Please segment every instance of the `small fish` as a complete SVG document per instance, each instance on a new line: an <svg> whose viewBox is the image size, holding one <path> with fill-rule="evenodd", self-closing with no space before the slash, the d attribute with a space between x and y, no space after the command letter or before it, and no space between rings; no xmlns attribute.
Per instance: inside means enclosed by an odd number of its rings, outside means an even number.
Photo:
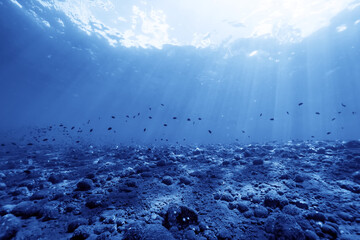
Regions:
<svg viewBox="0 0 360 240"><path fill-rule="evenodd" d="M65 125L61 124L60 123L59 127L63 127Z"/></svg>
<svg viewBox="0 0 360 240"><path fill-rule="evenodd" d="M29 143L26 145L31 146L33 145L33 143Z"/></svg>
<svg viewBox="0 0 360 240"><path fill-rule="evenodd" d="M6 146L4 145L6 144L1 144L2 147Z"/></svg>
<svg viewBox="0 0 360 240"><path fill-rule="evenodd" d="M108 130L112 130L112 127L109 127Z"/></svg>
<svg viewBox="0 0 360 240"><path fill-rule="evenodd" d="M262 115L264 114L260 113L260 117L262 117Z"/></svg>
<svg viewBox="0 0 360 240"><path fill-rule="evenodd" d="M189 118L187 118L187 121L191 121L191 119Z"/></svg>
<svg viewBox="0 0 360 240"><path fill-rule="evenodd" d="M164 104L161 104L161 106L164 106Z"/></svg>
<svg viewBox="0 0 360 240"><path fill-rule="evenodd" d="M288 110L287 112L286 112L288 116L289 114Z"/></svg>
<svg viewBox="0 0 360 240"><path fill-rule="evenodd" d="M333 121L337 118L332 118L332 122Z"/></svg>
<svg viewBox="0 0 360 240"><path fill-rule="evenodd" d="M274 121L274 118L270 118L270 121Z"/></svg>
<svg viewBox="0 0 360 240"><path fill-rule="evenodd" d="M46 138L45 137L42 141L46 142L47 141L49 140Z"/></svg>
<svg viewBox="0 0 360 240"><path fill-rule="evenodd" d="M175 120L178 118L176 117L171 118Z"/></svg>
<svg viewBox="0 0 360 240"><path fill-rule="evenodd" d="M327 135L330 135L331 133L332 132L327 132Z"/></svg>
<svg viewBox="0 0 360 240"><path fill-rule="evenodd" d="M243 131L242 129L242 133L245 133L244 129Z"/></svg>
<svg viewBox="0 0 360 240"><path fill-rule="evenodd" d="M320 112L315 112L316 115L320 115Z"/></svg>
<svg viewBox="0 0 360 240"><path fill-rule="evenodd" d="M75 126L74 126L70 128L72 129L70 130L74 130L75 128Z"/></svg>
<svg viewBox="0 0 360 240"><path fill-rule="evenodd" d="M152 109L150 106L149 108L150 112Z"/></svg>
<svg viewBox="0 0 360 240"><path fill-rule="evenodd" d="M147 129L145 127L143 131L146 132Z"/></svg>
<svg viewBox="0 0 360 240"><path fill-rule="evenodd" d="M167 127L167 124L163 124L164 127Z"/></svg>
<svg viewBox="0 0 360 240"><path fill-rule="evenodd" d="M93 129L90 129L89 132L93 132Z"/></svg>
<svg viewBox="0 0 360 240"><path fill-rule="evenodd" d="M151 115L150 117L149 115L149 119L152 119Z"/></svg>
<svg viewBox="0 0 360 240"><path fill-rule="evenodd" d="M197 119L201 121L203 119L200 117Z"/></svg>
<svg viewBox="0 0 360 240"><path fill-rule="evenodd" d="M207 131L211 134L212 134L212 131L210 130Z"/></svg>
<svg viewBox="0 0 360 240"><path fill-rule="evenodd" d="M112 119L115 119L115 116L111 116Z"/></svg>
<svg viewBox="0 0 360 240"><path fill-rule="evenodd" d="M341 114L343 112L339 111L338 114Z"/></svg>
<svg viewBox="0 0 360 240"><path fill-rule="evenodd" d="M140 116L140 113L136 114L139 116Z"/></svg>
<svg viewBox="0 0 360 240"><path fill-rule="evenodd" d="M129 115L126 115L126 118L130 118Z"/></svg>
<svg viewBox="0 0 360 240"><path fill-rule="evenodd" d="M78 141L77 139L76 143L80 143L79 139Z"/></svg>
<svg viewBox="0 0 360 240"><path fill-rule="evenodd" d="M90 120L88 120L87 124L90 124ZM100 117L99 118L100 120Z"/></svg>
<svg viewBox="0 0 360 240"><path fill-rule="evenodd" d="M301 101L298 105L298 106L302 106L303 104Z"/></svg>
<svg viewBox="0 0 360 240"><path fill-rule="evenodd" d="M135 116L134 114L133 119L135 119L136 115Z"/></svg>
<svg viewBox="0 0 360 240"><path fill-rule="evenodd" d="M52 140L53 142L57 140L55 139L54 137Z"/></svg>
<svg viewBox="0 0 360 240"><path fill-rule="evenodd" d="M341 102L342 107L346 107L346 105L342 103Z"/></svg>
<svg viewBox="0 0 360 240"><path fill-rule="evenodd" d="M315 138L315 136L311 136L311 138Z"/></svg>
<svg viewBox="0 0 360 240"><path fill-rule="evenodd" d="M357 112L352 112L353 115L357 114L355 113Z"/></svg>
<svg viewBox="0 0 360 240"><path fill-rule="evenodd" d="M16 143L12 142L11 144L15 146L18 145Z"/></svg>

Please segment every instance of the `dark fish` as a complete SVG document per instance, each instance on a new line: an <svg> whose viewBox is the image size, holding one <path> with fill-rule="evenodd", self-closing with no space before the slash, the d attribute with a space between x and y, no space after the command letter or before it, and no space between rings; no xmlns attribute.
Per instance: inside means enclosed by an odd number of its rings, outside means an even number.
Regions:
<svg viewBox="0 0 360 240"><path fill-rule="evenodd" d="M71 130L74 130L75 129L74 125L72 128L71 126Z"/></svg>
<svg viewBox="0 0 360 240"><path fill-rule="evenodd" d="M44 143L45 142L49 140L46 138L43 139Z"/></svg>
<svg viewBox="0 0 360 240"><path fill-rule="evenodd" d="M346 107L346 105L342 103L341 102L342 107Z"/></svg>
<svg viewBox="0 0 360 240"><path fill-rule="evenodd" d="M76 143L80 143L79 139L78 141L77 139Z"/></svg>
<svg viewBox="0 0 360 240"><path fill-rule="evenodd" d="M317 112L314 114L321 115L319 114L321 113Z"/></svg>
<svg viewBox="0 0 360 240"><path fill-rule="evenodd" d="M164 106L164 104L161 104L161 106Z"/></svg>
<svg viewBox="0 0 360 240"><path fill-rule="evenodd" d="M143 131L146 132L147 129L145 127Z"/></svg>
<svg viewBox="0 0 360 240"><path fill-rule="evenodd" d="M302 106L303 104L301 101L298 105L298 106Z"/></svg>
<svg viewBox="0 0 360 240"><path fill-rule="evenodd" d="M191 119L189 118L187 118L187 121L191 121Z"/></svg>
<svg viewBox="0 0 360 240"><path fill-rule="evenodd" d="M61 124L58 126L62 127L65 125Z"/></svg>
<svg viewBox="0 0 360 240"><path fill-rule="evenodd" d="M199 116L198 120L202 120L201 116L200 118Z"/></svg>
<svg viewBox="0 0 360 240"><path fill-rule="evenodd" d="M149 119L152 119L151 115L150 117L149 115Z"/></svg>
<svg viewBox="0 0 360 240"><path fill-rule="evenodd" d="M115 116L111 116L112 119L115 119Z"/></svg>
<svg viewBox="0 0 360 240"><path fill-rule="evenodd" d="M133 120L136 116L135 114L133 117Z"/></svg>
<svg viewBox="0 0 360 240"><path fill-rule="evenodd" d="M88 120L87 124L90 124L90 120ZM100 117L99 118L100 120Z"/></svg>
<svg viewBox="0 0 360 240"><path fill-rule="evenodd" d="M152 108L150 106L149 108L150 112Z"/></svg>
<svg viewBox="0 0 360 240"><path fill-rule="evenodd" d="M140 113L136 114L139 116L140 116Z"/></svg>
<svg viewBox="0 0 360 240"><path fill-rule="evenodd" d="M93 129L90 129L89 132L93 132Z"/></svg>
<svg viewBox="0 0 360 240"><path fill-rule="evenodd" d="M166 125L168 124L163 124L164 127L168 126Z"/></svg>
<svg viewBox="0 0 360 240"><path fill-rule="evenodd" d="M332 122L333 121L337 118L332 118Z"/></svg>
<svg viewBox="0 0 360 240"><path fill-rule="evenodd" d="M311 138L316 138L313 136L311 136Z"/></svg>
<svg viewBox="0 0 360 240"><path fill-rule="evenodd" d="M353 115L357 114L355 113L357 112L352 112Z"/></svg>
<svg viewBox="0 0 360 240"><path fill-rule="evenodd" d="M1 144L2 147L6 146L4 145L6 144Z"/></svg>
<svg viewBox="0 0 360 240"><path fill-rule="evenodd" d="M289 114L288 110L287 112L286 112L288 116Z"/></svg>
<svg viewBox="0 0 360 240"><path fill-rule="evenodd" d="M57 139L53 138L52 141L55 141Z"/></svg>
<svg viewBox="0 0 360 240"><path fill-rule="evenodd" d="M108 130L112 130L112 127L109 127Z"/></svg>
<svg viewBox="0 0 360 240"><path fill-rule="evenodd" d="M327 132L327 135L330 135L331 133L332 132Z"/></svg>
<svg viewBox="0 0 360 240"><path fill-rule="evenodd" d="M260 117L264 114L260 113Z"/></svg>
<svg viewBox="0 0 360 240"><path fill-rule="evenodd" d="M243 131L242 129L242 133L245 133L244 129Z"/></svg>
<svg viewBox="0 0 360 240"><path fill-rule="evenodd" d="M33 145L33 143L29 143L26 145L31 146Z"/></svg>
<svg viewBox="0 0 360 240"><path fill-rule="evenodd" d="M338 114L341 114L343 112L339 111Z"/></svg>
<svg viewBox="0 0 360 240"><path fill-rule="evenodd" d="M238 141L240 140L236 138L235 140Z"/></svg>
<svg viewBox="0 0 360 240"><path fill-rule="evenodd" d="M126 118L129 118L129 115L126 115Z"/></svg>
<svg viewBox="0 0 360 240"><path fill-rule="evenodd" d="M178 118L177 117L173 117L174 120Z"/></svg>
<svg viewBox="0 0 360 240"><path fill-rule="evenodd" d="M12 142L11 144L15 146L18 145L16 143Z"/></svg>
<svg viewBox="0 0 360 240"><path fill-rule="evenodd" d="M274 118L270 118L270 121L274 121Z"/></svg>
<svg viewBox="0 0 360 240"><path fill-rule="evenodd" d="M207 131L211 134L212 134L212 131L210 130Z"/></svg>

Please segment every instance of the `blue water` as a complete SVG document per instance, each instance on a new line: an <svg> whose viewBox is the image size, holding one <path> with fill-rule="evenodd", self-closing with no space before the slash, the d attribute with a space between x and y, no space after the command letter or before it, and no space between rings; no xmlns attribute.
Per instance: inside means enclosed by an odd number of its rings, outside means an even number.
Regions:
<svg viewBox="0 0 360 240"><path fill-rule="evenodd" d="M330 25L319 30L297 43L282 44L271 38L248 38L236 40L230 47L206 48L166 45L161 48L112 47L106 40L95 35L87 35L61 13L44 9L38 11L53 27L47 28L39 25L28 11L37 4L32 1L20 1L22 8L10 1L0 1L0 130L5 141L41 142L46 138L55 142L130 143L229 143L238 141L242 143L297 140L341 140L360 139L360 24L354 24L360 14L360 7L351 11L345 10L332 19ZM61 29L55 24L59 16L64 21L65 27ZM349 27L340 33L335 30L342 23ZM247 54L256 50L260 53L252 57ZM239 53L227 58L229 51ZM277 60L269 62L269 57Z"/></svg>

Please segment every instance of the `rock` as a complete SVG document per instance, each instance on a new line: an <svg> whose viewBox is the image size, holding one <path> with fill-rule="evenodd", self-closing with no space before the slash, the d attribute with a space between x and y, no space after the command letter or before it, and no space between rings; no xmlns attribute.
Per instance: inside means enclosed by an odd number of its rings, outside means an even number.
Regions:
<svg viewBox="0 0 360 240"><path fill-rule="evenodd" d="M42 190L35 192L30 198L30 200L40 200L46 198L50 197L48 196L50 195L48 190Z"/></svg>
<svg viewBox="0 0 360 240"><path fill-rule="evenodd" d="M302 174L297 174L294 179L295 182L299 183L303 183L304 181L308 179L308 177Z"/></svg>
<svg viewBox="0 0 360 240"><path fill-rule="evenodd" d="M217 239L220 240L231 240L233 239L232 236L231 232L228 230L224 228L220 230L217 235Z"/></svg>
<svg viewBox="0 0 360 240"><path fill-rule="evenodd" d="M243 213L243 214L245 218L251 218L254 214L252 210L249 210Z"/></svg>
<svg viewBox="0 0 360 240"><path fill-rule="evenodd" d="M16 218L15 216L11 214L8 214L0 218L0 240L3 240L12 239L16 236L17 232L21 229L21 223L20 219Z"/></svg>
<svg viewBox="0 0 360 240"><path fill-rule="evenodd" d="M257 217L262 218L266 218L268 215L269 214L267 208L266 208L262 206L257 206L254 210L254 216Z"/></svg>
<svg viewBox="0 0 360 240"><path fill-rule="evenodd" d="M183 176L181 176L180 179L180 183L182 183L186 185L190 185L192 182L190 178Z"/></svg>
<svg viewBox="0 0 360 240"><path fill-rule="evenodd" d="M173 180L172 179L170 176L165 176L164 178L163 176L162 183L163 183L167 185L171 185Z"/></svg>
<svg viewBox="0 0 360 240"><path fill-rule="evenodd" d="M206 237L206 239L211 240L218 240L218 239L215 234L212 230L205 230L203 234L204 237Z"/></svg>
<svg viewBox="0 0 360 240"><path fill-rule="evenodd" d="M139 223L131 223L133 224L129 224L126 228L122 240L139 240L143 239L143 233L142 229L145 228Z"/></svg>
<svg viewBox="0 0 360 240"><path fill-rule="evenodd" d="M339 212L338 215L339 217L346 221L353 222L355 219L355 217L347 213L343 212Z"/></svg>
<svg viewBox="0 0 360 240"><path fill-rule="evenodd" d="M15 206L11 212L13 215L18 216L24 218L29 218L33 216L37 217L41 217L41 214L40 209L37 205L30 201L24 201Z"/></svg>
<svg viewBox="0 0 360 240"><path fill-rule="evenodd" d="M167 228L169 229L174 226L180 228L178 229L182 229L190 225L197 225L198 223L198 217L197 213L193 210L185 206L176 206L174 205L169 207L165 215L163 225Z"/></svg>
<svg viewBox="0 0 360 240"><path fill-rule="evenodd" d="M267 207L274 208L280 207L279 208L281 209L289 203L289 202L285 196L280 196L276 191L272 190L265 195L264 205Z"/></svg>
<svg viewBox="0 0 360 240"><path fill-rule="evenodd" d="M262 165L264 161L260 159L257 159L253 161L253 165Z"/></svg>
<svg viewBox="0 0 360 240"><path fill-rule="evenodd" d="M311 219L317 221L325 222L326 218L325 215L319 212L311 212L307 214L306 217L307 219Z"/></svg>
<svg viewBox="0 0 360 240"><path fill-rule="evenodd" d="M92 231L91 227L89 226L81 225L75 230L70 240L84 240L88 238L91 235Z"/></svg>
<svg viewBox="0 0 360 240"><path fill-rule="evenodd" d="M344 144L345 147L348 148L352 149L353 148L360 148L360 141L352 140L354 141L350 141Z"/></svg>
<svg viewBox="0 0 360 240"><path fill-rule="evenodd" d="M127 180L127 182L126 180L124 184L128 187L137 188L138 187L135 181L129 180Z"/></svg>
<svg viewBox="0 0 360 240"><path fill-rule="evenodd" d="M304 232L306 240L319 240L319 238L316 234L316 233L310 230L307 230Z"/></svg>
<svg viewBox="0 0 360 240"><path fill-rule="evenodd" d="M100 195L94 195L87 198L85 205L87 207L91 209L98 208L96 207L101 207L103 204L102 200L102 196Z"/></svg>
<svg viewBox="0 0 360 240"><path fill-rule="evenodd" d="M56 205L51 202L48 202L48 203L44 205L40 211L41 212L42 220L42 221L46 221L58 219L60 215L58 210L56 206Z"/></svg>
<svg viewBox="0 0 360 240"><path fill-rule="evenodd" d="M354 181L359 182L360 182L360 171L357 171L353 173L352 176L354 180Z"/></svg>
<svg viewBox="0 0 360 240"><path fill-rule="evenodd" d="M26 187L20 187L15 190L9 193L13 196L20 196L18 195L25 196L29 196L30 194L30 192L28 188Z"/></svg>
<svg viewBox="0 0 360 240"><path fill-rule="evenodd" d="M288 215L282 214L278 214L276 215L268 218L266 222L265 228L266 232L270 233L274 235L275 239L298 240L305 240L305 236L302 229L301 228L297 223L294 217Z"/></svg>
<svg viewBox="0 0 360 240"><path fill-rule="evenodd" d="M61 175L57 174L51 174L48 179L48 181L52 183L52 184L56 184L61 182L63 181L63 177Z"/></svg>
<svg viewBox="0 0 360 240"><path fill-rule="evenodd" d="M78 181L77 188L76 190L79 191L87 191L92 189L93 185L93 184L92 180L88 179L85 179L83 180L79 182Z"/></svg>
<svg viewBox="0 0 360 240"><path fill-rule="evenodd" d="M234 200L234 199L231 194L227 193L217 193L214 195L214 199L217 200L221 200L229 202L233 202Z"/></svg>
<svg viewBox="0 0 360 240"><path fill-rule="evenodd" d="M324 224L321 228L322 232L331 236L333 238L331 239L336 239L338 236L338 231L332 226L328 224Z"/></svg>
<svg viewBox="0 0 360 240"><path fill-rule="evenodd" d="M78 227L82 225L86 225L88 224L88 220L81 218L74 220L70 222L67 228L67 232L70 233L74 232Z"/></svg>
<svg viewBox="0 0 360 240"><path fill-rule="evenodd" d="M282 210L283 213L294 216L299 215L301 212L298 208L293 205L286 205Z"/></svg>
<svg viewBox="0 0 360 240"><path fill-rule="evenodd" d="M355 193L360 193L360 185L355 183L351 181L345 180L340 180L337 182L340 187L347 190L352 192Z"/></svg>
<svg viewBox="0 0 360 240"><path fill-rule="evenodd" d="M239 212L243 213L249 210L249 209L248 205L244 202L237 202L236 204L236 208L237 208Z"/></svg>
<svg viewBox="0 0 360 240"><path fill-rule="evenodd" d="M0 190L5 190L6 188L7 187L5 183L0 183Z"/></svg>

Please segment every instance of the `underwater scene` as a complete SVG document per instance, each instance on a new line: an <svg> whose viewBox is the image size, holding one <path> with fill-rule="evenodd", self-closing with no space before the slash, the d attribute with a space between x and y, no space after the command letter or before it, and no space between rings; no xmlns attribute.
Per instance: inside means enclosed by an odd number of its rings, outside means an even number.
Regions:
<svg viewBox="0 0 360 240"><path fill-rule="evenodd" d="M0 240L64 239L119 240L250 240L254 239L305 240L335 239L346 240L360 240L360 0L354 0L179 0L0 0Z"/></svg>

